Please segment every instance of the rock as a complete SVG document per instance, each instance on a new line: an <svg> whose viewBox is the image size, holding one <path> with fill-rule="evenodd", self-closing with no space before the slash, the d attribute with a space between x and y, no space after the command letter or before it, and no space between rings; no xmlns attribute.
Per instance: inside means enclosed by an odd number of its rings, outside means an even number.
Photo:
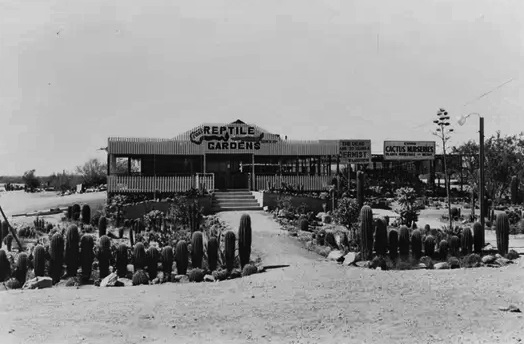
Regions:
<svg viewBox="0 0 524 344"><path fill-rule="evenodd" d="M119 278L117 282L117 283L121 283L122 286L133 286L132 281L132 279L124 278Z"/></svg>
<svg viewBox="0 0 524 344"><path fill-rule="evenodd" d="M434 264L434 268L437 269L448 269L450 268L448 263L446 262L442 262Z"/></svg>
<svg viewBox="0 0 524 344"><path fill-rule="evenodd" d="M100 283L100 287L113 287L118 280L118 277L116 273L111 273L103 279Z"/></svg>
<svg viewBox="0 0 524 344"><path fill-rule="evenodd" d="M426 264L422 263L420 263L417 265L417 269L427 269L427 268Z"/></svg>
<svg viewBox="0 0 524 344"><path fill-rule="evenodd" d="M505 266L513 262L508 259L501 257L497 259L496 259L494 263L500 266Z"/></svg>
<svg viewBox="0 0 524 344"><path fill-rule="evenodd" d="M382 257L374 257L372 261L370 262L369 266L372 270L373 269L387 270L388 266L387 268L386 260Z"/></svg>
<svg viewBox="0 0 524 344"><path fill-rule="evenodd" d="M215 282L215 277L212 275L207 274L207 275L204 276L204 281L207 282Z"/></svg>
<svg viewBox="0 0 524 344"><path fill-rule="evenodd" d="M356 266L364 268L369 268L370 264L370 262L368 261L360 261L356 263Z"/></svg>
<svg viewBox="0 0 524 344"><path fill-rule="evenodd" d="M455 269L460 268L460 261L455 257L450 257L448 260L448 262L450 269Z"/></svg>
<svg viewBox="0 0 524 344"><path fill-rule="evenodd" d="M183 283L189 283L189 277L186 275L175 275L173 280L176 282Z"/></svg>
<svg viewBox="0 0 524 344"><path fill-rule="evenodd" d="M317 212L316 218L320 220L324 217L323 216L329 215L325 212L319 212L318 214Z"/></svg>
<svg viewBox="0 0 524 344"><path fill-rule="evenodd" d="M264 206L263 209L266 213L267 212L269 211L269 207L268 206Z"/></svg>
<svg viewBox="0 0 524 344"><path fill-rule="evenodd" d="M52 280L51 278L46 276L45 277L39 276L41 277L36 277L30 280L26 281L22 288L25 289L41 289L48 288L52 287Z"/></svg>
<svg viewBox="0 0 524 344"><path fill-rule="evenodd" d="M344 257L344 255L342 251L338 250L332 250L327 257L328 261L329 260L340 262L343 261Z"/></svg>
<svg viewBox="0 0 524 344"><path fill-rule="evenodd" d="M159 278L158 277L154 278L151 282L151 284L160 284L162 280Z"/></svg>
<svg viewBox="0 0 524 344"><path fill-rule="evenodd" d="M494 263L497 258L493 255L487 255L481 258L482 262L482 263L486 264L490 264Z"/></svg>
<svg viewBox="0 0 524 344"><path fill-rule="evenodd" d="M132 274L134 274L135 270L134 272L134 265L130 264L128 264L127 267L127 271Z"/></svg>
<svg viewBox="0 0 524 344"><path fill-rule="evenodd" d="M347 266L348 265L354 264L356 262L357 254L358 253L352 252L348 252L344 257L343 264Z"/></svg>
<svg viewBox="0 0 524 344"><path fill-rule="evenodd" d="M265 272L265 267L263 266L258 266L257 269L257 273L260 273Z"/></svg>
<svg viewBox="0 0 524 344"><path fill-rule="evenodd" d="M510 250L506 256L507 259L512 260L519 258L519 253L512 249L513 250Z"/></svg>
<svg viewBox="0 0 524 344"><path fill-rule="evenodd" d="M501 255L497 253L495 256L498 260L498 258L503 258Z"/></svg>
<svg viewBox="0 0 524 344"><path fill-rule="evenodd" d="M434 267L434 266L433 262L431 258L427 256L424 256L420 258L419 263L424 265L426 269L433 269Z"/></svg>
<svg viewBox="0 0 524 344"><path fill-rule="evenodd" d="M520 313L522 311L519 308L513 305L509 305L508 307L499 307L499 310L503 311L516 312Z"/></svg>

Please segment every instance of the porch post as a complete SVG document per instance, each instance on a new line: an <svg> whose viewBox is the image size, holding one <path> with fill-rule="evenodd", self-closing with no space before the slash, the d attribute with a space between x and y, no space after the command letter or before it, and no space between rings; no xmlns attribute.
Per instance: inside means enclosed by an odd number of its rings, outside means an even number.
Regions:
<svg viewBox="0 0 524 344"><path fill-rule="evenodd" d="M254 153L250 156L252 156L252 161L251 178L252 180L251 185L251 191L256 191L255 171L255 158Z"/></svg>

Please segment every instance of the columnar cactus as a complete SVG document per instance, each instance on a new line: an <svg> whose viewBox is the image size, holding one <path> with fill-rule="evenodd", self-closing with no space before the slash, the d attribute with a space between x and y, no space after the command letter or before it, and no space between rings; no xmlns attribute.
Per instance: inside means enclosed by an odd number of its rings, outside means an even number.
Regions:
<svg viewBox="0 0 524 344"><path fill-rule="evenodd" d="M359 208L362 208L364 204L364 200L365 188L364 189L365 181L365 176L363 171L358 171L357 174L357 201Z"/></svg>
<svg viewBox="0 0 524 344"><path fill-rule="evenodd" d="M142 285L148 285L149 283L148 277L146 273L142 270L138 270L133 274L132 281L133 286Z"/></svg>
<svg viewBox="0 0 524 344"><path fill-rule="evenodd" d="M7 280L11 275L11 266L6 253L3 249L0 249L0 282L3 282Z"/></svg>
<svg viewBox="0 0 524 344"><path fill-rule="evenodd" d="M251 251L252 238L251 217L247 214L243 214L240 220L238 244L239 248L239 254L241 269L247 264L249 264Z"/></svg>
<svg viewBox="0 0 524 344"><path fill-rule="evenodd" d="M517 204L519 201L519 180L517 176L513 176L511 179L511 183L510 187L511 193L511 203L513 204Z"/></svg>
<svg viewBox="0 0 524 344"><path fill-rule="evenodd" d="M129 230L129 234L130 246L133 247L134 245L134 232L137 226L137 225L135 222L134 224L130 226Z"/></svg>
<svg viewBox="0 0 524 344"><path fill-rule="evenodd" d="M45 248L41 245L37 245L34 250L33 253L33 261L34 271L35 277L41 277L45 275L45 271L46 255Z"/></svg>
<svg viewBox="0 0 524 344"><path fill-rule="evenodd" d="M118 277L122 278L126 277L127 273L128 257L128 250L127 246L123 243L121 243L118 247L116 253L116 269Z"/></svg>
<svg viewBox="0 0 524 344"><path fill-rule="evenodd" d="M84 204L82 207L81 211L82 215L82 222L85 224L90 224L91 218L91 210L89 205L88 204Z"/></svg>
<svg viewBox="0 0 524 344"><path fill-rule="evenodd" d="M450 254L454 257L458 257L459 255L460 241L459 237L454 235L454 236L451 237L450 242Z"/></svg>
<svg viewBox="0 0 524 344"><path fill-rule="evenodd" d="M78 221L80 217L81 209L80 205L78 204L74 204L72 207L72 218L74 221Z"/></svg>
<svg viewBox="0 0 524 344"><path fill-rule="evenodd" d="M409 229L405 226L401 226L399 230L399 239L398 243L399 247L399 252L401 257L405 257L409 255L409 248L410 244Z"/></svg>
<svg viewBox="0 0 524 344"><path fill-rule="evenodd" d="M73 208L72 206L68 206L67 209L67 218L68 220L72 220L73 216Z"/></svg>
<svg viewBox="0 0 524 344"><path fill-rule="evenodd" d="M389 254L391 259L394 260L397 258L398 254L398 247L399 241L398 234L397 230L393 229L389 231L388 240L388 246Z"/></svg>
<svg viewBox="0 0 524 344"><path fill-rule="evenodd" d="M10 233L9 232L9 226L7 222L5 221L1 221L1 236L2 242L1 240L0 243L0 247L1 245L1 244Z"/></svg>
<svg viewBox="0 0 524 344"><path fill-rule="evenodd" d="M107 219L105 216L101 216L99 219L98 227L99 231L99 237L101 237L107 234Z"/></svg>
<svg viewBox="0 0 524 344"><path fill-rule="evenodd" d="M198 204L194 201L189 207L189 215L188 213L189 219L190 231L192 233L199 230L200 224L200 216L198 208Z"/></svg>
<svg viewBox="0 0 524 344"><path fill-rule="evenodd" d="M180 240L177 244L175 250L175 258L177 270L177 274L181 275L185 275L187 272L189 258L188 255L188 251L187 244L185 240Z"/></svg>
<svg viewBox="0 0 524 344"><path fill-rule="evenodd" d="M367 206L362 206L360 214L360 235L361 255L363 260L370 260L372 255L373 245L373 216L371 207Z"/></svg>
<svg viewBox="0 0 524 344"><path fill-rule="evenodd" d="M160 254L156 248L157 247L150 246L152 247L149 247L146 253L147 261L147 269L149 277L152 280L157 277L158 265L158 263L160 259Z"/></svg>
<svg viewBox="0 0 524 344"><path fill-rule="evenodd" d="M109 275L110 271L109 270L111 258L111 243L109 237L106 235L100 237L98 253L97 257L99 265L99 277L102 279Z"/></svg>
<svg viewBox="0 0 524 344"><path fill-rule="evenodd" d="M67 274L69 277L73 277L77 275L77 271L80 260L80 252L79 247L80 235L77 226L73 225L68 227L66 232L65 247L65 259Z"/></svg>
<svg viewBox="0 0 524 344"><path fill-rule="evenodd" d="M449 249L449 245L447 241L445 240L441 240L439 244L439 258L442 260L447 260L448 251Z"/></svg>
<svg viewBox="0 0 524 344"><path fill-rule="evenodd" d="M49 249L50 261L50 276L54 284L58 283L62 275L63 270L64 248L64 239L60 233L56 233L52 236Z"/></svg>
<svg viewBox="0 0 524 344"><path fill-rule="evenodd" d="M171 276L174 258L172 246L165 246L162 250L162 269L165 277L169 279Z"/></svg>
<svg viewBox="0 0 524 344"><path fill-rule="evenodd" d="M194 231L192 236L191 245L192 249L191 250L191 260L192 268L201 268L202 266L202 260L204 255L203 238L202 232L198 231Z"/></svg>
<svg viewBox="0 0 524 344"><path fill-rule="evenodd" d="M475 222L473 226L473 231L474 249L475 253L480 254L482 250L484 247L485 234L484 229L481 223L477 222Z"/></svg>
<svg viewBox="0 0 524 344"><path fill-rule="evenodd" d="M6 244L7 251L10 252L12 247L13 236L10 232L4 239L4 243Z"/></svg>
<svg viewBox="0 0 524 344"><path fill-rule="evenodd" d="M23 252L19 254L17 262L16 272L15 276L16 278L22 285L25 284L27 275L28 267L28 258L27 253Z"/></svg>
<svg viewBox="0 0 524 344"><path fill-rule="evenodd" d="M412 232L411 239L411 250L413 255L415 259L420 259L422 255L422 236L419 230L417 229Z"/></svg>
<svg viewBox="0 0 524 344"><path fill-rule="evenodd" d="M435 238L431 235L427 235L424 241L424 251L425 255L429 257L433 257L435 249Z"/></svg>
<svg viewBox="0 0 524 344"><path fill-rule="evenodd" d="M135 244L133 252L133 260L134 270L136 271L142 269L146 266L146 252L143 243L139 242Z"/></svg>
<svg viewBox="0 0 524 344"><path fill-rule="evenodd" d="M217 269L218 261L218 247L219 249L218 241L216 237L211 237L208 242L207 248L208 266L210 271L213 271Z"/></svg>
<svg viewBox="0 0 524 344"><path fill-rule="evenodd" d="M92 268L93 261L95 257L94 252L94 239L92 235L84 234L80 240L80 255L82 275L82 281L87 282L91 278Z"/></svg>
<svg viewBox="0 0 524 344"><path fill-rule="evenodd" d="M225 235L225 252L226 270L228 271L232 271L234 267L235 259L235 251L236 237L234 232L232 231L227 231Z"/></svg>
<svg viewBox="0 0 524 344"><path fill-rule="evenodd" d="M461 250L463 255L466 255L472 253L473 243L473 237L472 232L470 228L466 228L462 231L461 242Z"/></svg>
<svg viewBox="0 0 524 344"><path fill-rule="evenodd" d="M385 256L387 252L388 242L388 238L387 227L386 222L382 219L377 219L376 223L375 224L375 250L377 255L381 256Z"/></svg>
<svg viewBox="0 0 524 344"><path fill-rule="evenodd" d="M500 255L504 256L508 253L509 245L509 219L507 213L499 213L496 218L496 228L497 250Z"/></svg>

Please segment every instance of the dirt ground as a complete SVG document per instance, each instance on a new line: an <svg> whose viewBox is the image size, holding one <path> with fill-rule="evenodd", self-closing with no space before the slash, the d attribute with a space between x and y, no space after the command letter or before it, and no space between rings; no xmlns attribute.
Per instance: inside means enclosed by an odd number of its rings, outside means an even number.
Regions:
<svg viewBox="0 0 524 344"><path fill-rule="evenodd" d="M503 268L485 268L450 270L381 271L337 265L303 249L295 239L288 237L268 215L262 212L249 212L252 218L254 251L262 252L264 264L289 264L290 267L271 270L244 278L215 283L183 284L168 283L163 285L113 288L79 287L0 292L0 343L98 343L102 341L116 343L439 343L519 343L524 337L524 320L521 314L498 311L499 307L513 304L524 310L524 265L520 259L513 265ZM226 212L218 215L236 229L242 212Z"/></svg>

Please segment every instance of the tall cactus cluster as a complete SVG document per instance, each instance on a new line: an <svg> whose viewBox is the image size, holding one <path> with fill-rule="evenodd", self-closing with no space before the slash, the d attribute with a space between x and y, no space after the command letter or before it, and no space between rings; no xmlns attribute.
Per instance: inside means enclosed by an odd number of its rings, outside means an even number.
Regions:
<svg viewBox="0 0 524 344"><path fill-rule="evenodd" d="M371 207L367 206L363 206L360 213L360 217L361 221L360 226L360 238L361 254L363 259L368 260L371 258L373 247L373 234L374 230L373 225L373 215Z"/></svg>

